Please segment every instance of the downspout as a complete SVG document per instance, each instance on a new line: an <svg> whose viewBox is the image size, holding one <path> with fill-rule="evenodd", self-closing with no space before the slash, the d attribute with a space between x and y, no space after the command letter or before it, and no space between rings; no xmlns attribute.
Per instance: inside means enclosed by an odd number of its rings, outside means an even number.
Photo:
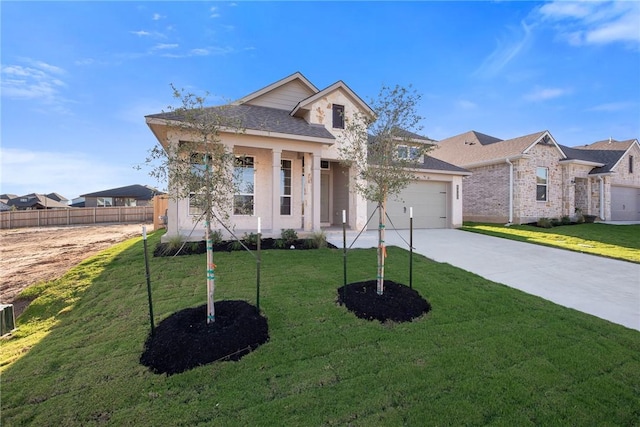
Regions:
<svg viewBox="0 0 640 427"><path fill-rule="evenodd" d="M509 166L509 219L507 224L505 225L507 226L511 225L513 222L513 164L507 157L506 162Z"/></svg>
<svg viewBox="0 0 640 427"><path fill-rule="evenodd" d="M603 176L598 176L599 182L600 182L599 189L599 194L600 202L599 213L600 219L604 221L605 220L604 215L604 181L602 177Z"/></svg>

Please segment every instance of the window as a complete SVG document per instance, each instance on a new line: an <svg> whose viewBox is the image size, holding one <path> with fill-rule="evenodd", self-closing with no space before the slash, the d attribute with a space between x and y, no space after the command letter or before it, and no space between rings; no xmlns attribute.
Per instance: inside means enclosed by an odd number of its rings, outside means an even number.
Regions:
<svg viewBox="0 0 640 427"><path fill-rule="evenodd" d="M291 179L292 175L291 173L292 169L291 166L292 162L289 160L281 160L280 183L280 215L291 215L291 185L292 181Z"/></svg>
<svg viewBox="0 0 640 427"><path fill-rule="evenodd" d="M548 169L543 167L538 167L536 171L536 201L547 201L548 183Z"/></svg>
<svg viewBox="0 0 640 427"><path fill-rule="evenodd" d="M98 197L97 200L97 206L100 207L109 207L113 206L113 198L111 197Z"/></svg>
<svg viewBox="0 0 640 427"><path fill-rule="evenodd" d="M206 155L199 153L192 153L190 158L191 168L191 173L201 178L204 177L204 173L206 166L205 160L208 160L209 165L211 162L211 155Z"/></svg>
<svg viewBox="0 0 640 427"><path fill-rule="evenodd" d="M254 158L247 156L236 156L235 161L234 174L234 178L237 189L237 193L234 195L233 212L234 215L253 215L254 211Z"/></svg>
<svg viewBox="0 0 640 427"><path fill-rule="evenodd" d="M334 104L332 105L333 115L333 128L345 129L344 128L344 106L342 105Z"/></svg>
<svg viewBox="0 0 640 427"><path fill-rule="evenodd" d="M420 156L420 151L418 147L402 145L398 145L397 150L397 155L399 159L408 160L419 160Z"/></svg>
<svg viewBox="0 0 640 427"><path fill-rule="evenodd" d="M633 172L633 166L634 156L629 155L629 173L632 174Z"/></svg>

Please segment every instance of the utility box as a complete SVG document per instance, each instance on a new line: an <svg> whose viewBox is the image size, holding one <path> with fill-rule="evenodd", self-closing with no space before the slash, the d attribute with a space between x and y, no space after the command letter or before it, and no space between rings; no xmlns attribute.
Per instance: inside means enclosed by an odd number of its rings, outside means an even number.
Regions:
<svg viewBox="0 0 640 427"><path fill-rule="evenodd" d="M12 332L15 328L15 321L14 308L12 304L0 304L0 336L4 336Z"/></svg>

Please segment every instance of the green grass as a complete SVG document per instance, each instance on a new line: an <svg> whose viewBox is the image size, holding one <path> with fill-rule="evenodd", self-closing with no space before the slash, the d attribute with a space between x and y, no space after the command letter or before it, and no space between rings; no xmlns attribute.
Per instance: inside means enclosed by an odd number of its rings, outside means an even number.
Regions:
<svg viewBox="0 0 640 427"><path fill-rule="evenodd" d="M560 226L547 229L526 225L517 225L507 226L495 224L475 223L465 223L461 229L488 235L575 251L638 263L640 263L640 225L616 225L595 223L574 225Z"/></svg>
<svg viewBox="0 0 640 427"><path fill-rule="evenodd" d="M2 426L99 425L218 425L222 426L341 425L636 425L640 417L640 333L488 281L451 266L416 257L414 261L414 286L434 307L428 315L411 323L383 324L358 319L335 302L337 289L342 283L342 252L337 250L291 251L263 251L261 308L269 323L270 341L238 362L215 363L173 376L154 375L138 362L149 327L142 244L139 238L117 246L81 264L64 277L30 291L37 299L18 321L20 330L11 339L2 341ZM205 303L204 255L150 259L156 321L186 307ZM255 262L249 254L217 253L217 299L244 299L255 303ZM349 251L349 282L370 279L375 268L375 249ZM392 247L388 252L387 279L408 283L408 252ZM152 235L151 246L160 238Z"/></svg>

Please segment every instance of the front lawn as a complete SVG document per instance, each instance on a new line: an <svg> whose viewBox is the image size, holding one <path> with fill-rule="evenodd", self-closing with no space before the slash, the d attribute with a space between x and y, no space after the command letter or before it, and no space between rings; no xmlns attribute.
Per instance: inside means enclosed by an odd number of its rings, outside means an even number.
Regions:
<svg viewBox="0 0 640 427"><path fill-rule="evenodd" d="M465 223L462 229L483 234L515 240L560 248L638 263L640 263L640 225L615 225L598 223L558 226L548 229L527 225L515 225L507 226L496 224L474 223Z"/></svg>
<svg viewBox="0 0 640 427"><path fill-rule="evenodd" d="M239 361L214 363L172 376L156 375L138 363L149 328L142 241L138 238L119 245L79 265L61 279L28 291L36 299L19 320L19 331L10 339L2 341L2 424L6 426L95 425L99 424L148 426L183 425L355 425L635 425L640 417L640 333L486 280L471 273L417 256L414 261L414 286L433 306L427 315L413 322L384 324L360 319L336 304L337 290L342 284L342 252L338 250L272 250L262 252L261 309L268 320L270 340ZM205 304L205 255L150 259L156 322L183 308ZM216 254L217 299L243 299L255 304L255 261L249 254L236 252ZM375 249L349 251L349 282L368 280L375 274ZM387 279L408 284L408 252L394 247L388 249ZM150 237L151 248L160 239L157 233Z"/></svg>

